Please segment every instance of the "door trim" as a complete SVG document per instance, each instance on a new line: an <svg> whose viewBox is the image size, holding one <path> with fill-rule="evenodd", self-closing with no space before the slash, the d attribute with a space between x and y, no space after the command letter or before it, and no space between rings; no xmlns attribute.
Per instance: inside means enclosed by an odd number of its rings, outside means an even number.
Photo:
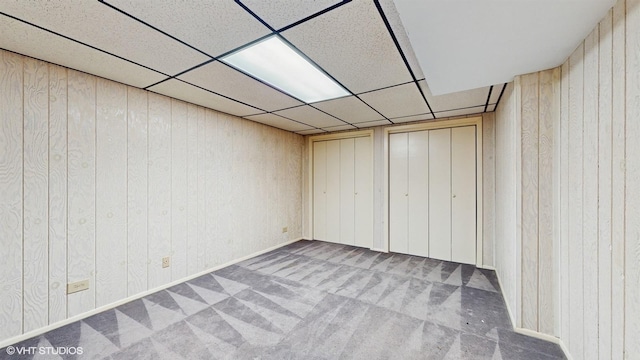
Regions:
<svg viewBox="0 0 640 360"><path fill-rule="evenodd" d="M395 133L399 133L469 126L476 126L476 234L476 266L483 266L483 200L483 186L482 181L483 177L482 168L482 116L475 116L473 117L456 119L452 120L432 121L414 124L389 127L384 129L384 163L383 206L384 210L383 237L384 251L389 252L390 241L389 226L389 208L390 204L389 195L389 135Z"/></svg>
<svg viewBox="0 0 640 360"><path fill-rule="evenodd" d="M374 149L374 132L373 128L368 130L363 130L338 133L334 133L323 135L315 135L307 137L307 157L308 161L307 172L307 186L306 190L307 196L307 214L310 214L307 218L308 233L311 240L314 240L314 226L313 222L314 214L314 185L313 181L314 177L314 162L313 164L314 155L313 151L315 142L334 140L355 138L364 137L369 137L371 145L371 157L372 161L371 184L372 191L376 191L373 186L375 166ZM369 247L373 248L373 240Z"/></svg>

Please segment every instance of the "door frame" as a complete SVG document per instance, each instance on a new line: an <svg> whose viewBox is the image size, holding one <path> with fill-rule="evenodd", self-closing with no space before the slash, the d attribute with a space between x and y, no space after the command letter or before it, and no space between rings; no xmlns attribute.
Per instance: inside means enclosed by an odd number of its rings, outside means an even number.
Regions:
<svg viewBox="0 0 640 360"><path fill-rule="evenodd" d="M314 240L314 225L313 221L314 217L314 164L314 142L345 139L365 137L370 137L370 147L372 163L370 178L372 189L375 193L374 184L375 158L374 157L374 129L369 129L367 130L362 130L337 133L332 133L324 135L315 135L307 137L307 149L308 169L307 177L308 181L307 196L308 200L307 214L309 214L307 221L308 229L308 234L310 234L311 240ZM375 224L373 224L374 219L372 219L372 226L375 228ZM373 240L369 247L373 248Z"/></svg>
<svg viewBox="0 0 640 360"><path fill-rule="evenodd" d="M482 156L482 116L474 116L472 117L455 119L439 120L413 124L388 127L384 129L384 163L383 206L384 210L383 237L384 251L389 252L390 245L389 212L390 201L389 196L390 176L389 167L389 135L395 133L405 133L418 131L460 127L476 125L476 266L479 267L483 266L483 211Z"/></svg>

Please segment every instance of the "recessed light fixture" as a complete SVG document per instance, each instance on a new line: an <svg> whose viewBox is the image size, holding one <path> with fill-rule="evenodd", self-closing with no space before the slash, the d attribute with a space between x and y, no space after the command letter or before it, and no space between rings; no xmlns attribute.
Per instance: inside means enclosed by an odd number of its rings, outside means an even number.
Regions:
<svg viewBox="0 0 640 360"><path fill-rule="evenodd" d="M276 35L275 35L260 42L235 52L221 59L225 63L273 86L307 103L311 103L350 95L349 92L324 73L298 52L288 45Z"/></svg>

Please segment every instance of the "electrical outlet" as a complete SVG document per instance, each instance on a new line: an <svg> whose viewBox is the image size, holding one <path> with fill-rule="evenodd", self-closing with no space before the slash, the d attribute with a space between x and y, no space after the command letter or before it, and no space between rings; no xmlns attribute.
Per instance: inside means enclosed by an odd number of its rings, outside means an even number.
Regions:
<svg viewBox="0 0 640 360"><path fill-rule="evenodd" d="M163 257L162 260L162 268L166 268L170 266L170 257L166 256L168 257Z"/></svg>
<svg viewBox="0 0 640 360"><path fill-rule="evenodd" d="M282 229L282 233L287 233L288 231L288 227L283 227Z"/></svg>
<svg viewBox="0 0 640 360"><path fill-rule="evenodd" d="M69 283L67 286L67 294L70 294L89 289L89 281L88 279L86 280L78 281L73 283Z"/></svg>

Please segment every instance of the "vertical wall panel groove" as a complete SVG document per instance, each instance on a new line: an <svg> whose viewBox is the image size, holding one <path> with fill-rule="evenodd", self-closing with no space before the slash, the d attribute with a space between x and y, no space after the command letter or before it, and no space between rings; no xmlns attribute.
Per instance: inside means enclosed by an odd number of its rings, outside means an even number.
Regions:
<svg viewBox="0 0 640 360"><path fill-rule="evenodd" d="M559 261L560 291L560 337L564 342L567 347L570 347L570 317L569 319L570 307L569 262L570 253L569 248L569 225L568 221L569 215L569 172L568 168L569 160L569 92L570 74L568 61L562 65L561 91L560 95L561 109L560 119L561 123L560 128L560 204L560 240L560 257Z"/></svg>
<svg viewBox="0 0 640 360"><path fill-rule="evenodd" d="M172 197L171 202L171 219L172 223L171 230L171 279L174 281L183 278L187 275L187 188L187 132L188 128L187 119L187 104L181 101L171 99L171 106L172 127L171 136L171 157L172 161L171 188L171 193Z"/></svg>
<svg viewBox="0 0 640 360"><path fill-rule="evenodd" d="M198 106L187 103L187 187L188 191L187 198L187 240L186 244L187 252L186 256L187 266L187 273L192 274L198 271L198 197Z"/></svg>
<svg viewBox="0 0 640 360"><path fill-rule="evenodd" d="M44 62L28 58L24 58L24 133L23 162L24 166L23 235L23 267L24 287L23 291L24 311L24 332L44 326L48 324L48 142L49 138L48 129L48 65Z"/></svg>
<svg viewBox="0 0 640 360"><path fill-rule="evenodd" d="M51 324L67 318L67 296L66 292L67 270L67 69L59 66L49 65L49 183L49 267L48 271L49 275L49 323Z"/></svg>

